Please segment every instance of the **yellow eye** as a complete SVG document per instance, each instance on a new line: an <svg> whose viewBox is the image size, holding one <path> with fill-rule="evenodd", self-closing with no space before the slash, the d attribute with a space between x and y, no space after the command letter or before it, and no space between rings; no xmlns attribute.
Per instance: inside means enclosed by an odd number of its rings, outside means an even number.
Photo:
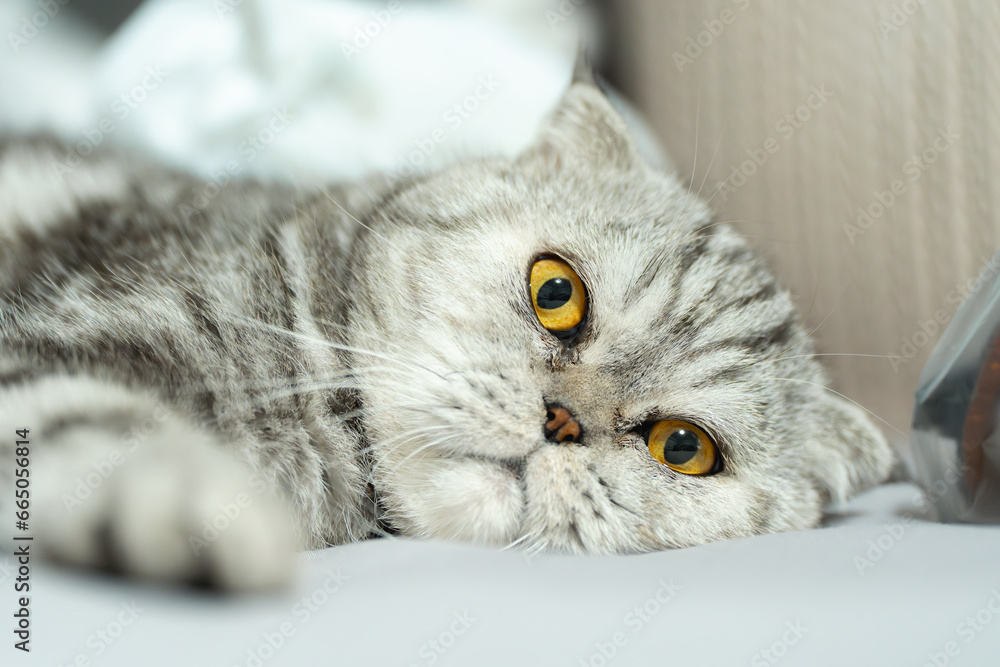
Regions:
<svg viewBox="0 0 1000 667"><path fill-rule="evenodd" d="M553 258L544 258L535 262L531 269L530 284L533 305L537 316L543 327L562 338L569 338L576 334L585 317L587 304L585 288L579 277L566 262Z"/></svg>
<svg viewBox="0 0 1000 667"><path fill-rule="evenodd" d="M709 436L700 428L687 422L678 420L664 420L656 423L651 427L647 437L647 445L650 453L655 460L678 472L690 475L702 475L718 471L719 457L716 447Z"/></svg>

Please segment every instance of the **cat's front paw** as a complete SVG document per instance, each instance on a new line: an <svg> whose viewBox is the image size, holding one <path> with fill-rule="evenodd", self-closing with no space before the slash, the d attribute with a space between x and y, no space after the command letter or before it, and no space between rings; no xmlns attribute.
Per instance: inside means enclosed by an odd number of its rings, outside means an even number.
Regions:
<svg viewBox="0 0 1000 667"><path fill-rule="evenodd" d="M294 551L289 518L269 494L269 490L242 465L223 450L187 444L180 450L153 452L140 456L108 490L104 530L112 566L141 576L202 584L225 589L259 589L283 585L291 579ZM175 433L165 437L162 449L177 446L179 437L197 441L195 433Z"/></svg>
<svg viewBox="0 0 1000 667"><path fill-rule="evenodd" d="M106 569L128 576L238 590L270 588L286 583L292 575L295 546L289 515L265 484L209 433L158 400L97 382L88 387L89 381L52 379L7 395L0 411L0 424L6 426L16 414L19 425L32 427L32 481L34 542L47 557L76 565Z"/></svg>

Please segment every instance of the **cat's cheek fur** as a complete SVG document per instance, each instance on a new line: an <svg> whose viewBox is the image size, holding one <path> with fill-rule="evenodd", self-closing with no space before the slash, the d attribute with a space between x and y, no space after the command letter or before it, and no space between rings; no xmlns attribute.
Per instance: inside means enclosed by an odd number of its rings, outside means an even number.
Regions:
<svg viewBox="0 0 1000 667"><path fill-rule="evenodd" d="M811 474L824 498L829 501L838 502L883 482L889 475L894 462L893 452L880 431L872 427L869 419L862 409L837 397L824 395L818 408L820 418L817 423L824 425L825 429L806 442Z"/></svg>
<svg viewBox="0 0 1000 667"><path fill-rule="evenodd" d="M522 489L514 473L502 464L474 459L442 459L435 457L420 459L415 457L393 472L386 481L393 492L382 499L395 526L407 535L468 542L485 545L505 546L516 538L521 521L524 504Z"/></svg>
<svg viewBox="0 0 1000 667"><path fill-rule="evenodd" d="M762 487L756 478L726 473L708 477L692 477L656 469L643 452L624 447L582 447L544 446L530 457L525 470L526 510L523 532L527 547L576 553L632 553L691 546L712 541L814 527L821 518L822 498L804 479L775 477Z"/></svg>

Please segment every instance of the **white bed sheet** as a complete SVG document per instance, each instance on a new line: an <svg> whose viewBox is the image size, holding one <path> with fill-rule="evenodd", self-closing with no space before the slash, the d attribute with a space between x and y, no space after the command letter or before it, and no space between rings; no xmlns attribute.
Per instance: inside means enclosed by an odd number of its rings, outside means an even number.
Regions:
<svg viewBox="0 0 1000 667"><path fill-rule="evenodd" d="M920 518L914 486L898 484L879 488L848 503L821 529L756 537L631 557L535 556L444 543L383 539L302 554L298 581L292 591L273 595L228 597L155 587L43 567L34 570L32 656L3 664L59 665L88 664L103 667L378 665L724 665L935 665L997 665L1000 654L1000 530L994 527L936 524ZM312 611L301 599L312 598Z"/></svg>

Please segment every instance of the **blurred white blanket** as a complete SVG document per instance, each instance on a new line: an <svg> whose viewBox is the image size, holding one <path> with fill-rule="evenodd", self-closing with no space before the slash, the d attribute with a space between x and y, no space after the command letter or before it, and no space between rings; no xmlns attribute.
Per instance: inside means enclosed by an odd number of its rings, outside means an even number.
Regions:
<svg viewBox="0 0 1000 667"><path fill-rule="evenodd" d="M153 0L147 3L102 47L67 30L59 14L15 50L0 51L0 127L57 129L82 155L103 141L140 149L170 163L213 177L221 170L282 179L349 178L375 169L402 170L427 168L464 155L513 154L528 144L545 112L550 109L568 83L573 53L529 39L481 15L454 5L397 1L368 3L310 0ZM24 17L37 10L35 3L16 0L0 10L1 26L17 33Z"/></svg>

